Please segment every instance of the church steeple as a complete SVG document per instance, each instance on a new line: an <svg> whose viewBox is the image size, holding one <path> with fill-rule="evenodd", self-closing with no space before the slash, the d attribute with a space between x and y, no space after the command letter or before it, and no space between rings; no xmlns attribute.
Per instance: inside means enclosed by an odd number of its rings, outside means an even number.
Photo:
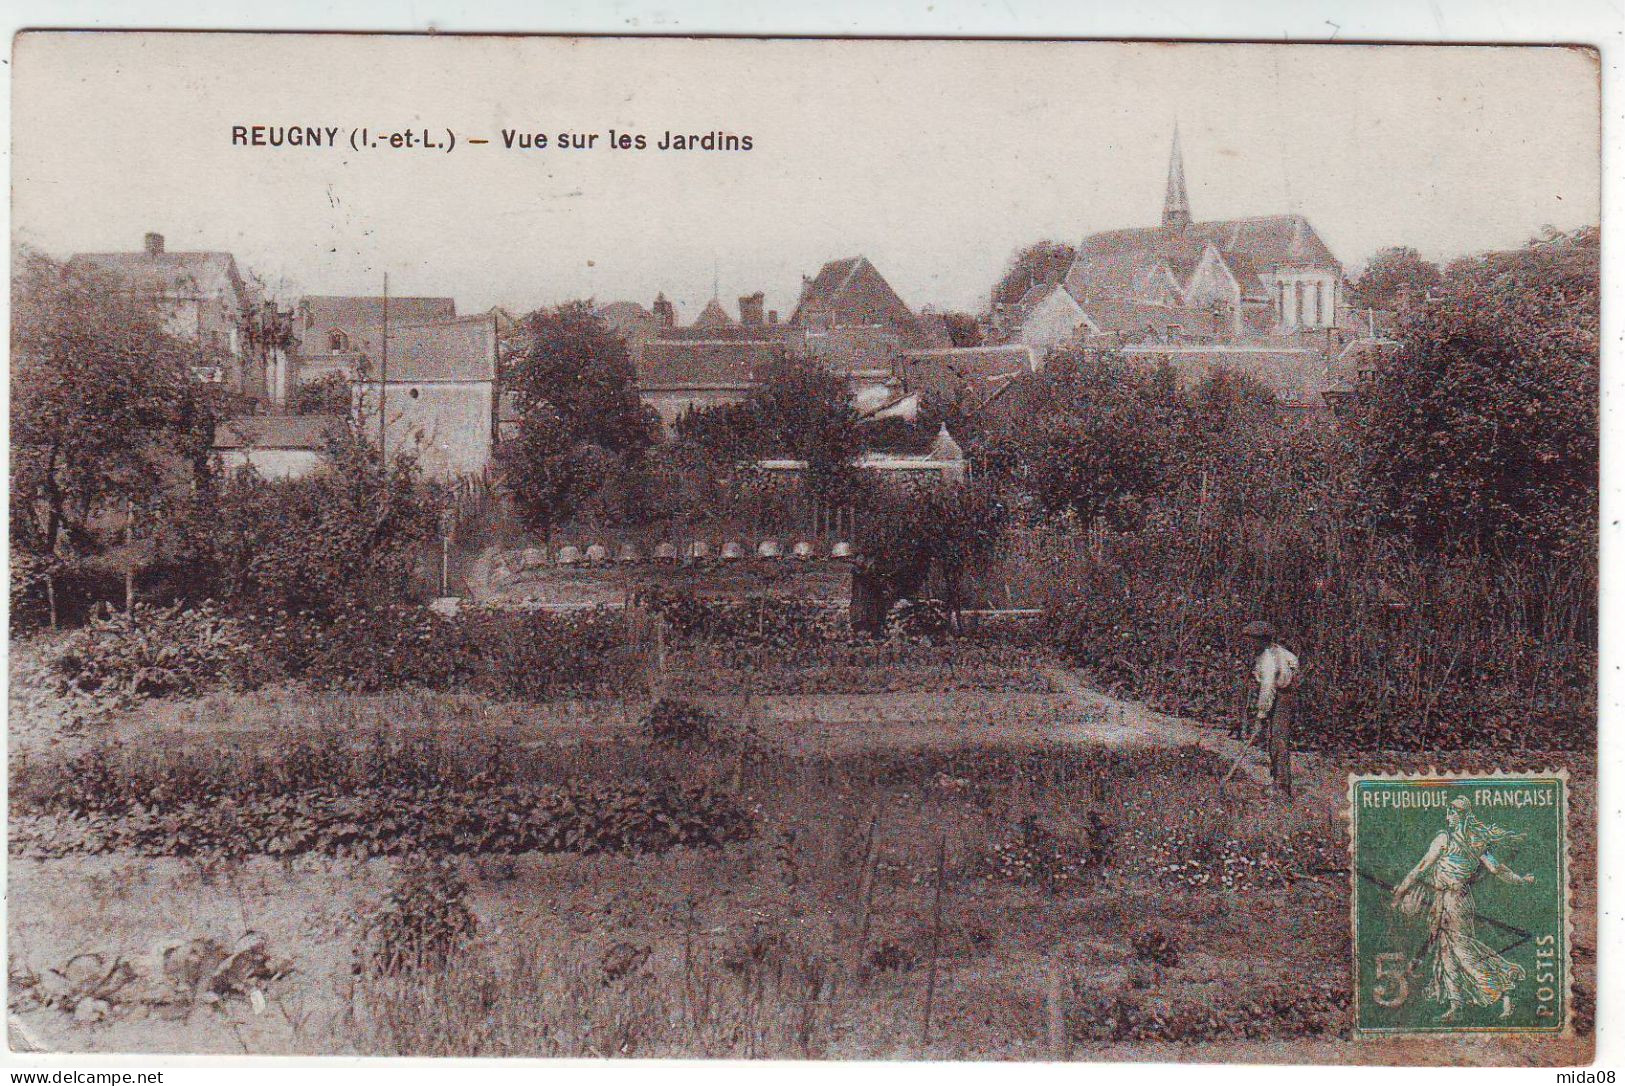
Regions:
<svg viewBox="0 0 1625 1086"><path fill-rule="evenodd" d="M1191 216L1184 174L1177 122L1174 129L1162 221L1164 226L1178 229L1190 224Z"/></svg>

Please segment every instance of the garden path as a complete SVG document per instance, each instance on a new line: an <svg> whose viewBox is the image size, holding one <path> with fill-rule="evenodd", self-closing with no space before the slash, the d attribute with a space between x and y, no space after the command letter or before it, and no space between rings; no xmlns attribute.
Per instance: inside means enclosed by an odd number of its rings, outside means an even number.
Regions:
<svg viewBox="0 0 1625 1086"><path fill-rule="evenodd" d="M1262 749L1231 739L1222 729L1156 712L1141 703L1108 695L1086 685L1072 670L1059 665L1046 665L1043 671L1054 689L1081 711L1056 729L1055 737L1073 741L1092 742L1125 749L1198 745L1232 762L1240 758L1238 773L1265 783L1269 781L1267 757Z"/></svg>

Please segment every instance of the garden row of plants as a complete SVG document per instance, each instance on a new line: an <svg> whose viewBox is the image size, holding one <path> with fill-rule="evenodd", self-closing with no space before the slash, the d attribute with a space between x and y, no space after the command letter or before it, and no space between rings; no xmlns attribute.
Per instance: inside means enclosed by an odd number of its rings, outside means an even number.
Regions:
<svg viewBox="0 0 1625 1086"><path fill-rule="evenodd" d="M407 688L466 691L507 699L540 701L630 690L639 683L637 665L627 648L622 619L602 611L568 615L471 610L448 616L409 604L356 605L328 614L269 612L226 613L213 606L155 608L138 604L133 610L99 614L63 641L51 664L61 691L86 719L154 697L193 695L214 688L246 690L289 679L316 689L371 693Z"/></svg>
<svg viewBox="0 0 1625 1086"><path fill-rule="evenodd" d="M405 740L379 734L355 744L330 736L319 742L296 741L267 752L156 751L132 752L99 749L66 763L31 763L24 759L12 769L11 848L14 854L50 856L79 852L129 851L144 855L261 854L284 858L309 853L360 858L403 854L470 855L530 852L657 853L676 847L717 846L754 835L754 821L732 795L703 780L656 772L617 780L562 779L490 746L474 751L450 748L448 740L430 737Z"/></svg>

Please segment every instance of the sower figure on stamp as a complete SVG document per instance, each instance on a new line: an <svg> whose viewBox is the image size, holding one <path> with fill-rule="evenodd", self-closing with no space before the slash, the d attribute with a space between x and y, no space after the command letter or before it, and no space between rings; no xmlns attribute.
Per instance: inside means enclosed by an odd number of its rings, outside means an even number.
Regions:
<svg viewBox="0 0 1625 1086"><path fill-rule="evenodd" d="M1272 628L1265 622L1253 621L1242 631L1257 652L1252 672L1259 689L1254 715L1254 724L1249 740L1263 732L1270 758L1272 778L1280 789L1289 796L1292 791L1290 757L1293 687L1299 668L1298 657L1278 642Z"/></svg>
<svg viewBox="0 0 1625 1086"><path fill-rule="evenodd" d="M1525 978L1525 970L1475 938L1476 909L1471 888L1483 869L1503 882L1517 886L1533 885L1534 875L1517 875L1489 850L1518 841L1523 836L1478 820L1465 797L1456 797L1446 812L1446 828L1436 835L1427 852L1393 890L1393 907L1410 917L1426 912L1429 932L1427 996L1446 1007L1440 1021L1455 1021L1466 1002L1485 1007L1501 1003L1500 1018L1509 1018L1513 1012L1511 993Z"/></svg>

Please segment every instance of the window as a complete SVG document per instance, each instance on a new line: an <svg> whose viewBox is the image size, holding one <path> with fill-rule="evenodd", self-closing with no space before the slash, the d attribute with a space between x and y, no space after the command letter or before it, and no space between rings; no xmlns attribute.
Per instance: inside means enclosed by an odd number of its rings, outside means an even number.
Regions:
<svg viewBox="0 0 1625 1086"><path fill-rule="evenodd" d="M409 390L409 396L413 399L418 399L420 396L420 390L414 387Z"/></svg>
<svg viewBox="0 0 1625 1086"><path fill-rule="evenodd" d="M1323 325L1327 323L1325 318L1323 293L1324 287L1323 283L1317 281L1315 285L1315 321L1317 325Z"/></svg>
<svg viewBox="0 0 1625 1086"><path fill-rule="evenodd" d="M1305 296L1305 284L1300 281L1295 284L1294 294L1295 298L1295 324L1300 325L1304 324Z"/></svg>
<svg viewBox="0 0 1625 1086"><path fill-rule="evenodd" d="M1277 299L1278 321L1283 324L1286 322L1287 316L1285 295L1286 287L1284 282L1277 282Z"/></svg>
<svg viewBox="0 0 1625 1086"><path fill-rule="evenodd" d="M349 343L347 335L339 329L334 329L329 332L329 347L330 353L340 353L349 350Z"/></svg>

